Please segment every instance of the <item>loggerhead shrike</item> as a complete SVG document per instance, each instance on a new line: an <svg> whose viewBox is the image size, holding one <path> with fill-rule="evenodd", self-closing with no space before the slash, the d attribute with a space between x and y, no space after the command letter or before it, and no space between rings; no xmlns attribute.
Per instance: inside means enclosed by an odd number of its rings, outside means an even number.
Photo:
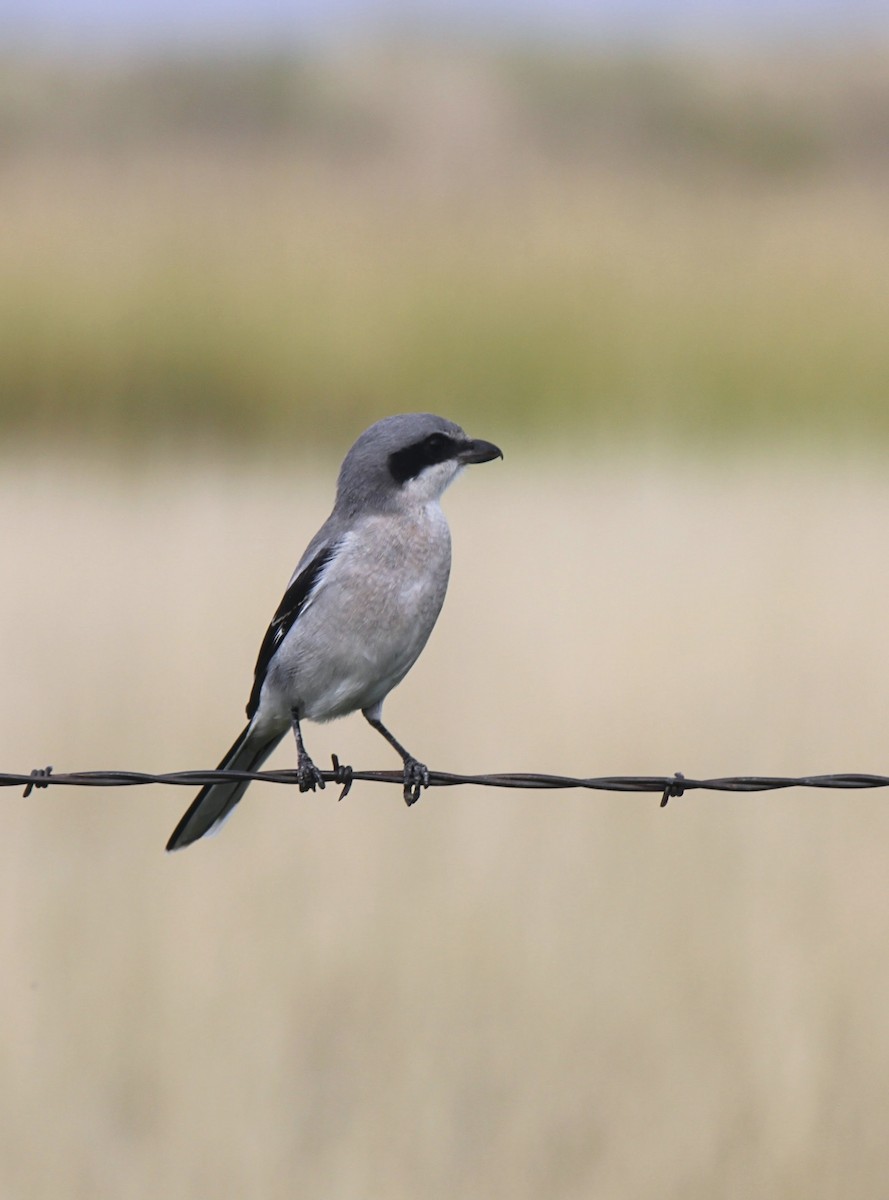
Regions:
<svg viewBox="0 0 889 1200"><path fill-rule="evenodd" d="M256 771L292 727L298 754L297 780L301 792L324 786L323 778L304 748L301 721L327 721L359 710L399 754L404 762L404 799L412 805L428 782L428 770L404 748L381 722L383 700L410 670L427 641L444 601L450 569L450 532L438 501L465 465L503 458L501 450L490 442L470 439L458 425L430 413L385 417L363 432L342 461L333 511L304 552L262 642L247 710L249 722L221 763L220 769ZM222 782L203 787L169 838L167 851L185 847L220 825L245 793L248 782Z"/></svg>

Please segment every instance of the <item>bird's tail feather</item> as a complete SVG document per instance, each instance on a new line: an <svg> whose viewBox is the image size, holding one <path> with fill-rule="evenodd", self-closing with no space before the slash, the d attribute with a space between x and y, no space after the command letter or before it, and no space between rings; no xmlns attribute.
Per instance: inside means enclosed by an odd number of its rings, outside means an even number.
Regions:
<svg viewBox="0 0 889 1200"><path fill-rule="evenodd" d="M212 831L216 831L241 799L250 781L213 783L202 788L176 827L165 848L170 851L185 847ZM218 770L254 771L266 760L283 737L286 730L269 734L268 730L259 730L252 721L243 731L220 763Z"/></svg>

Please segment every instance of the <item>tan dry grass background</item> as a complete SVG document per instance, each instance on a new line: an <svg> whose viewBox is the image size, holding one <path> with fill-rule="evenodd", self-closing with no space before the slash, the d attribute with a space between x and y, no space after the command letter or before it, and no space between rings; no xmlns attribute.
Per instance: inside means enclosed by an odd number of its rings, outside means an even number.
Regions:
<svg viewBox="0 0 889 1200"><path fill-rule="evenodd" d="M183 790L3 793L0 1194L11 1197L449 1197L864 1197L884 1194L889 1083L887 859L889 800L885 794L690 795L659 812L655 797L438 791L407 812L396 790L362 785L343 802L258 785L220 837L173 857L161 848L190 795ZM457 770L536 769L588 774L886 771L888 483L874 464L824 460L638 464L584 447L572 462L507 445L507 462L469 473L446 499L457 548L451 594L426 656L386 707L392 726L430 765ZM212 766L238 729L256 646L296 555L327 510L333 466L255 469L220 463L130 467L74 460L37 463L7 455L1 477L6 585L0 595L2 769ZM388 750L357 718L308 732L318 762L333 748L356 766L390 766Z"/></svg>

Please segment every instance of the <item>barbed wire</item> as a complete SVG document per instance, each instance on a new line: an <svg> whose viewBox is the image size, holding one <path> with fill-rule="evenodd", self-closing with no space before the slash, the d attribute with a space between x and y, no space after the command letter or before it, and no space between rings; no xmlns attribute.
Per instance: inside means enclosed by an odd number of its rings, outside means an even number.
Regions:
<svg viewBox="0 0 889 1200"><path fill-rule="evenodd" d="M468 785L497 788L543 790L580 789L621 793L661 793L661 808L671 799L693 790L734 793L752 793L793 788L856 790L889 787L889 776L859 773L824 774L798 777L766 776L744 776L696 779L677 772L669 776L611 776L583 778L552 774L514 772L467 775L429 770L429 787L446 787ZM253 781L295 786L298 772L289 770L253 772L221 769L176 771L158 774L119 770L80 771L55 774L51 766L26 773L0 773L0 787L23 787L26 798L35 787L63 786L108 788L155 784L169 786L201 787L211 783ZM355 770L342 764L333 755L333 769L320 772L324 781L341 787L340 800L346 795L355 781L403 785L403 772L392 770Z"/></svg>

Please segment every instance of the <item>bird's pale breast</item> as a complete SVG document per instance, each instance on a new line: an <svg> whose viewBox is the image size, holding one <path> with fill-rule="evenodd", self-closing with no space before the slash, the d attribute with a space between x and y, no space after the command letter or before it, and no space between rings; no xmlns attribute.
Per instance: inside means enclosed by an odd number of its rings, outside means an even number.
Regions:
<svg viewBox="0 0 889 1200"><path fill-rule="evenodd" d="M450 535L444 515L436 503L406 514L366 517L349 533L306 607L284 641L270 669L266 687L273 693L283 721L294 705L309 719L326 720L378 703L403 678L421 652L438 617L446 591L450 566Z"/></svg>

